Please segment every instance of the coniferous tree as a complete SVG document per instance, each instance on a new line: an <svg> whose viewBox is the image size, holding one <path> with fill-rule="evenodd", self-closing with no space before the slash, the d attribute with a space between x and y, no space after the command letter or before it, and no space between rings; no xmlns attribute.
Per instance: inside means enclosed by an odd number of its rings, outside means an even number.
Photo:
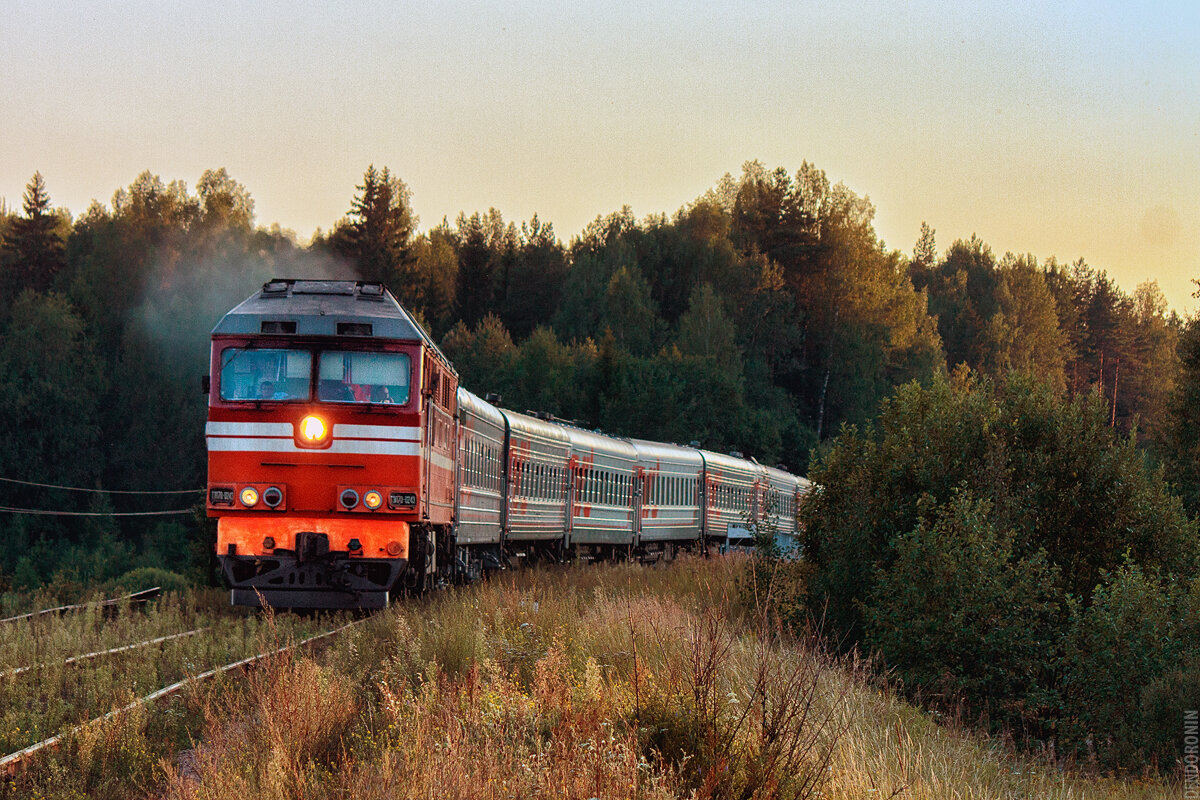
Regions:
<svg viewBox="0 0 1200 800"><path fill-rule="evenodd" d="M368 167L346 218L339 223L328 237L327 245L333 252L350 260L364 280L384 281L402 301L414 306L420 289L413 276L415 259L412 250L412 238L418 221L411 208L411 189L398 177L393 175L386 166L377 171L372 164Z"/></svg>
<svg viewBox="0 0 1200 800"><path fill-rule="evenodd" d="M21 292L28 289L44 293L51 287L65 263L65 246L62 232L62 219L52 210L44 179L37 171L27 185L23 198L24 215L10 219L0 252L0 268L3 276L5 307Z"/></svg>
<svg viewBox="0 0 1200 800"><path fill-rule="evenodd" d="M496 297L503 297L508 279L508 273L516 246L516 228L512 225L505 226L500 212L493 208L484 216L477 212L468 217L461 213L457 221L457 249L459 265L456 280L455 300L458 317L469 326L474 325L495 309Z"/></svg>
<svg viewBox="0 0 1200 800"><path fill-rule="evenodd" d="M552 224L541 222L536 215L527 223L522 223L517 243L498 304L501 318L515 337L523 338L531 334L537 325L547 323L560 303L568 266L567 253L555 235Z"/></svg>
<svg viewBox="0 0 1200 800"><path fill-rule="evenodd" d="M687 312L680 318L677 343L681 354L697 357L726 369L740 375L742 358L737 342L736 328L725 312L722 303L710 284L704 283L693 292Z"/></svg>

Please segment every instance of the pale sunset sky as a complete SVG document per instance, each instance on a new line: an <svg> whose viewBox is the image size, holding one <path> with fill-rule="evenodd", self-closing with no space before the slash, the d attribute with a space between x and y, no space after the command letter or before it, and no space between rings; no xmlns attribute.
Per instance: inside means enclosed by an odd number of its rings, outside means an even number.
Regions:
<svg viewBox="0 0 1200 800"><path fill-rule="evenodd" d="M1156 279L1177 311L1193 311L1191 278L1200 278L1200 2L782 2L418 3L365 0L351 3L5 0L0 9L0 196L15 210L34 170L43 173L53 202L79 214L146 170L193 187L205 168L226 167L254 196L259 225L278 223L304 240L344 216L366 165L387 166L410 186L422 230L460 213L496 208L514 222L539 214L567 242L591 219L629 204L637 216L674 212L751 158L795 172L806 159L876 204L876 230L889 247L910 253L924 219L936 230L939 250L976 233L1000 255L1009 250L1068 261L1082 257L1131 293L1141 281Z"/></svg>

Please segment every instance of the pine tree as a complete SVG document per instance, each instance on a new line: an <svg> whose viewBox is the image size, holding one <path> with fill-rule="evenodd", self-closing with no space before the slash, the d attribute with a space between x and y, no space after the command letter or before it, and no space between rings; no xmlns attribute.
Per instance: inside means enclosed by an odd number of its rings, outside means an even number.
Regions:
<svg viewBox="0 0 1200 800"><path fill-rule="evenodd" d="M2 269L5 309L25 288L43 292L49 289L65 263L65 245L58 231L60 220L52 209L43 177L37 171L27 186L23 203L24 215L11 220L0 254L0 265Z"/></svg>
<svg viewBox="0 0 1200 800"><path fill-rule="evenodd" d="M419 288L414 278L415 258L412 248L417 219L411 208L411 189L386 167L377 171L372 163L364 174L363 184L357 186L359 193L354 198L347 218L340 222L329 238L329 246L336 253L354 261L362 278L386 282L403 304L414 305Z"/></svg>

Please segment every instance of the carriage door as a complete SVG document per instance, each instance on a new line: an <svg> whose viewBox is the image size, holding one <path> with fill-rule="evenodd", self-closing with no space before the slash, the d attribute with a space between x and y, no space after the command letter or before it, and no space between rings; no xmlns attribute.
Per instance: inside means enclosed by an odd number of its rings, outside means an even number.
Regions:
<svg viewBox="0 0 1200 800"><path fill-rule="evenodd" d="M635 547L639 547L642 533L642 513L645 491L645 486L648 479L646 470L640 466L635 466L633 474L631 475L632 491L631 505L633 514L632 526L633 536L633 543Z"/></svg>

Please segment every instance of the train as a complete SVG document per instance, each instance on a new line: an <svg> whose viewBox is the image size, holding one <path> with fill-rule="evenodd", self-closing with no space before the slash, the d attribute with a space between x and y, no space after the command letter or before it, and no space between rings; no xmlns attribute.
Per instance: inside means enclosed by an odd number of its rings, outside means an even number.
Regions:
<svg viewBox="0 0 1200 800"><path fill-rule="evenodd" d="M442 585L477 580L487 572L524 562L626 559L669 561L682 550L707 552L747 543L765 524L785 543L797 537L797 509L811 487L807 479L741 456L711 452L699 447L612 436L540 413L508 410L461 387L456 369L423 327L379 281L273 279L223 316L212 331L205 438L208 460L206 511L216 522L216 556L235 605L304 609L377 609L396 598Z"/></svg>

